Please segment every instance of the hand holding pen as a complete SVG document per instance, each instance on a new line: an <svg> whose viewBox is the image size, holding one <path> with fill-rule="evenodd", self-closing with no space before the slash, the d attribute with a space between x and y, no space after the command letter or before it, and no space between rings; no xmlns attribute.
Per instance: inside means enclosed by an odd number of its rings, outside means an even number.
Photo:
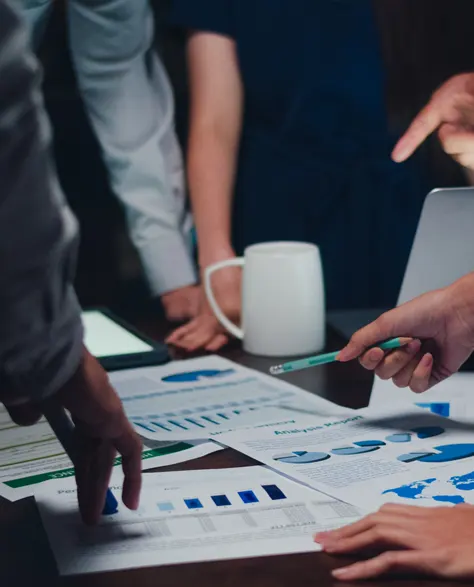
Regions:
<svg viewBox="0 0 474 587"><path fill-rule="evenodd" d="M422 393L457 372L474 351L474 271L445 288L427 293L384 314L375 321L355 333L343 351L330 355L331 361L346 362L358 359L365 369L374 371L376 375L385 380L392 379L396 386L401 388L408 387L416 393ZM284 365L271 371L276 374L286 371ZM309 359L320 365L321 356ZM306 367L311 366L306 358ZM403 337L395 340L391 337Z"/></svg>

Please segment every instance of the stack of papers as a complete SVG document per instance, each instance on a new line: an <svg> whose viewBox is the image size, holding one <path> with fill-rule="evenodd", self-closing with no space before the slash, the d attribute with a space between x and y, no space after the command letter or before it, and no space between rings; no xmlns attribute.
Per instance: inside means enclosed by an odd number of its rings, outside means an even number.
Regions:
<svg viewBox="0 0 474 587"><path fill-rule="evenodd" d="M287 384L215 356L112 374L112 381L136 430L158 449L184 446L182 461L200 452L230 447L256 460L265 466L225 470L146 474L141 506L137 513L122 508L114 516L104 517L97 528L84 528L79 519L74 479L62 474L49 477L62 477L28 488L34 492L61 573L66 575L147 566L317 551L311 535L319 531L347 524L389 502L426 506L474 503L474 427L469 416L471 378L452 380L455 390L439 390L420 397L395 389L389 402L381 384L374 392L373 407L357 411L342 408ZM38 428L35 450L47 452L51 467L59 457L50 430ZM0 420L7 436L11 435L10 460L16 453L14 433ZM121 471L115 470L112 489L119 494L121 488ZM25 478L27 466L23 464L18 474ZM25 457L25 447L20 447L20 459ZM175 452L170 458L182 458Z"/></svg>

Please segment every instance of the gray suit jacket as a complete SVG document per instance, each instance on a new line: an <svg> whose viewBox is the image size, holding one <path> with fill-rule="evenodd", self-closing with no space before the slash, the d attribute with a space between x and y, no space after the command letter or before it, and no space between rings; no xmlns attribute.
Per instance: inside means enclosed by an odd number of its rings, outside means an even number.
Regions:
<svg viewBox="0 0 474 587"><path fill-rule="evenodd" d="M72 285L78 239L77 223L65 202L57 180L50 152L50 134L39 91L40 76L37 64L29 51L27 34L10 0L0 0L0 400L6 403L16 403L43 398L57 391L72 375L79 365L82 349L82 331L79 308Z"/></svg>

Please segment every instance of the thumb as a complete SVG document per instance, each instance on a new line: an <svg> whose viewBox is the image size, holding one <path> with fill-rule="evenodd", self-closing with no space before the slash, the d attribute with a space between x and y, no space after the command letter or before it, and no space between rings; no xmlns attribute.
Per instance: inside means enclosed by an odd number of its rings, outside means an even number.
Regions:
<svg viewBox="0 0 474 587"><path fill-rule="evenodd" d="M398 308L384 314L375 321L360 330L354 334L349 342L343 350L338 355L337 360L341 362L348 362L360 356L369 348L377 344L393 337L401 335L399 331L400 325L400 311Z"/></svg>

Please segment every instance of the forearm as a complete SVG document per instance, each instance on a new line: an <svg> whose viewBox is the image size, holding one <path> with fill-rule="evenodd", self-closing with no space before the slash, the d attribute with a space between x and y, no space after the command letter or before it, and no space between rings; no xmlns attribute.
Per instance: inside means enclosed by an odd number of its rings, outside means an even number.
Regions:
<svg viewBox="0 0 474 587"><path fill-rule="evenodd" d="M231 212L237 159L238 139L237 134L230 136L216 128L209 125L201 128L196 128L191 132L189 148L188 170L191 198L198 238L199 248L199 260L200 266L206 266L222 257L228 256L232 249L231 242Z"/></svg>
<svg viewBox="0 0 474 587"><path fill-rule="evenodd" d="M39 96L39 75L35 62L27 50L28 42L26 32L21 27L17 16L5 0L0 0L0 176L2 183L0 208L0 399L11 404L45 397L55 392L73 375L79 364L82 351L82 331L79 308L72 286L78 235L76 221L64 202L50 158L49 139L46 118Z"/></svg>

